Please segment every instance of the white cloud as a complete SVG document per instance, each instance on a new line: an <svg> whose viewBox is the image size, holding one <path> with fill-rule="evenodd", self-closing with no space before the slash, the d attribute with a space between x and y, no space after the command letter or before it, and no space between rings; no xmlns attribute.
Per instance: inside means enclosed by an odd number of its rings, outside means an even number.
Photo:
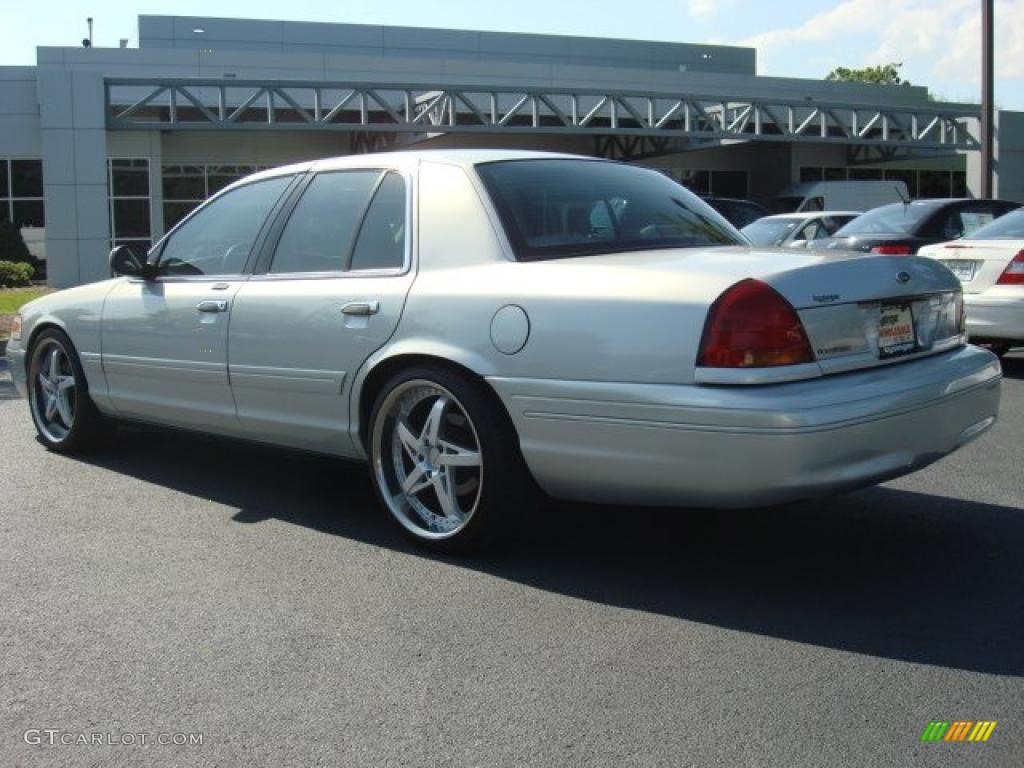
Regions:
<svg viewBox="0 0 1024 768"><path fill-rule="evenodd" d="M714 16L733 4L733 0L688 0L687 5L689 14L693 17L706 19Z"/></svg>
<svg viewBox="0 0 1024 768"><path fill-rule="evenodd" d="M830 62L828 69L841 65L855 67L893 62L904 62L903 75L916 84L926 85L939 94L954 98L974 98L978 92L980 76L980 4L974 0L864 0L845 0L833 8L811 17L794 27L770 30L737 42L757 48L761 74L818 77L826 72L793 70L824 58ZM998 0L995 4L997 85L1024 77L1024 0Z"/></svg>
<svg viewBox="0 0 1024 768"><path fill-rule="evenodd" d="M770 30L740 41L739 44L752 46L762 51L804 43L820 43L853 33L876 28L880 18L884 18L885 11L901 0L846 0L834 8L814 16L795 27Z"/></svg>

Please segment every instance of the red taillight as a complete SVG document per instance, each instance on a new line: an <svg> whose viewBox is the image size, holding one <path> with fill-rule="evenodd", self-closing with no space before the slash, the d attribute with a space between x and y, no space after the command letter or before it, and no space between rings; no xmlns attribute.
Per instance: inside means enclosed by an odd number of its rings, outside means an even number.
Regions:
<svg viewBox="0 0 1024 768"><path fill-rule="evenodd" d="M1020 250L1003 272L997 281L997 285L1024 285L1024 250Z"/></svg>
<svg viewBox="0 0 1024 768"><path fill-rule="evenodd" d="M814 357L804 329L795 310L782 296L765 283L752 279L746 279L727 289L712 305L705 325L697 362L699 366L732 368L769 367L814 362Z"/></svg>
<svg viewBox="0 0 1024 768"><path fill-rule="evenodd" d="M909 245L893 244L884 244L870 248L871 252L880 255L911 255L911 249Z"/></svg>

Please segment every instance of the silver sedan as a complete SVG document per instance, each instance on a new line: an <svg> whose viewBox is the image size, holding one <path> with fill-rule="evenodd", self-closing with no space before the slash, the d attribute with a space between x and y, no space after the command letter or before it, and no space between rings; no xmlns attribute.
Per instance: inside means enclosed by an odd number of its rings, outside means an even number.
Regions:
<svg viewBox="0 0 1024 768"><path fill-rule="evenodd" d="M593 159L528 152L441 151L367 155L306 163L257 174L224 190L177 225L143 259L122 247L111 252L113 279L52 294L24 307L8 349L12 371L44 445L60 453L84 450L106 439L120 420L149 422L368 461L382 505L407 533L426 546L449 549L480 543L516 520L532 486L564 499L725 508L768 505L848 490L911 472L955 450L987 430L997 417L1001 372L994 355L965 343L961 285L946 267L931 259L867 257L841 252L758 251L707 205L658 172Z"/></svg>

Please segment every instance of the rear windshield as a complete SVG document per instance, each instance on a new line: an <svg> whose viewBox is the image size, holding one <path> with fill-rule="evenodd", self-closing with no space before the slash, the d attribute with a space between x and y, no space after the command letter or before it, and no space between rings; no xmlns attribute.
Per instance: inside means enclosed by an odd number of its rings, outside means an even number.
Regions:
<svg viewBox="0 0 1024 768"><path fill-rule="evenodd" d="M1018 210L1006 214L996 219L992 222L970 233L969 237L973 240L992 239L998 240L1003 239L1009 240L1024 239L1024 210Z"/></svg>
<svg viewBox="0 0 1024 768"><path fill-rule="evenodd" d="M801 218L791 218L775 219L763 218L742 228L742 232L754 246L774 246L780 244L798 225L808 220Z"/></svg>
<svg viewBox="0 0 1024 768"><path fill-rule="evenodd" d="M894 233L911 234L916 230L917 226L937 210L938 205L923 203L895 203L873 209L859 216L836 232L833 237L841 237L868 234L890 234Z"/></svg>
<svg viewBox="0 0 1024 768"><path fill-rule="evenodd" d="M611 162L567 159L542 159L492 162L478 165L477 170L493 201L519 260L549 259L620 251L747 244L741 235L725 219L682 186L656 171Z"/></svg>

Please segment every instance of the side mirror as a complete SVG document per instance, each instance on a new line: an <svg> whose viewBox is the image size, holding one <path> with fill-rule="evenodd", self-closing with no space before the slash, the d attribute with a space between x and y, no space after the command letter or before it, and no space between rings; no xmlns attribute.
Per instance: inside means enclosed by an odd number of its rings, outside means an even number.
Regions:
<svg viewBox="0 0 1024 768"><path fill-rule="evenodd" d="M791 241L785 244L785 247L793 249L804 248L808 248L808 241L805 239L800 239Z"/></svg>
<svg viewBox="0 0 1024 768"><path fill-rule="evenodd" d="M115 247L110 251L109 258L110 269L114 276L124 276L141 278L147 280L153 278L153 269L146 263L140 260L129 246L121 245Z"/></svg>

